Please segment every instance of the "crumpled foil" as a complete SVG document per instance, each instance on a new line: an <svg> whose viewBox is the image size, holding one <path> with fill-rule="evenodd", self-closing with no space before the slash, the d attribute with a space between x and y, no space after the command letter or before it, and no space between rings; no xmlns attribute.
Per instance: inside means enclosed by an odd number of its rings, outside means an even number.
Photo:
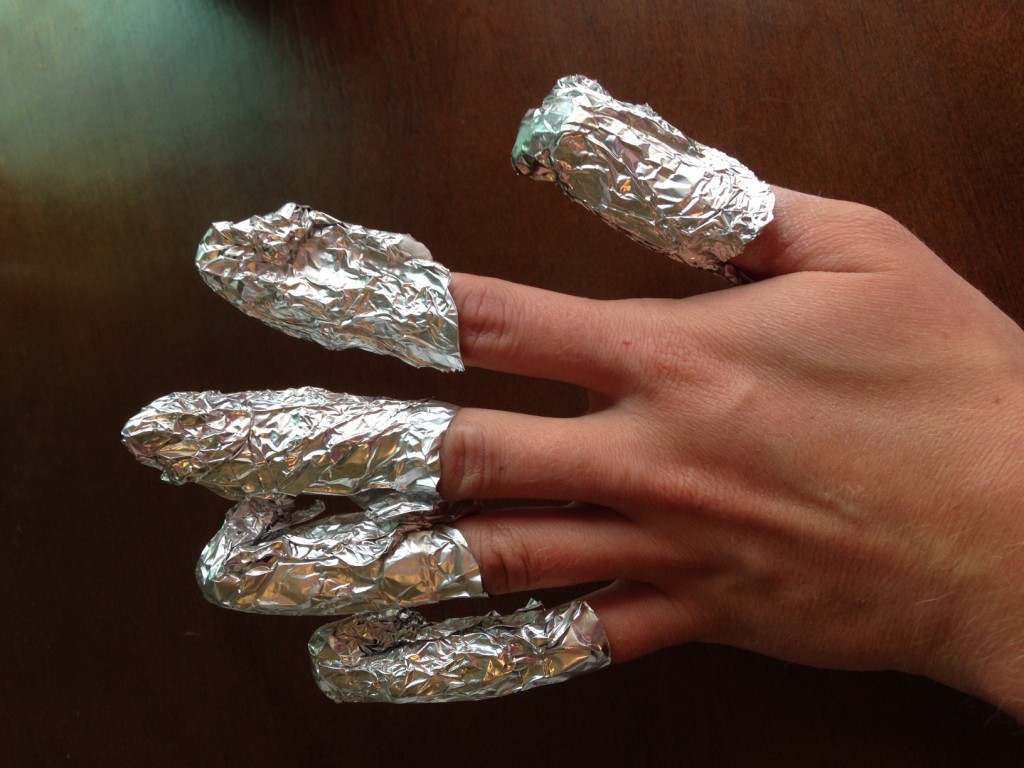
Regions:
<svg viewBox="0 0 1024 768"><path fill-rule="evenodd" d="M195 482L231 499L302 494L356 495L394 491L429 506L438 501L440 440L456 411L452 406L430 401L402 401L335 393L310 387L278 391L257 391L228 394L217 392L179 392L157 399L128 421L122 432L124 443L139 461L162 470L162 479L175 484Z"/></svg>
<svg viewBox="0 0 1024 768"><path fill-rule="evenodd" d="M260 613L316 615L335 615L438 602L454 598L485 596L477 563L460 531L447 525L429 525L433 521L454 519L459 513L455 507L425 507L394 495L372 501L365 512L320 518L325 506L320 500L301 511L292 498L252 499L239 503L229 512L222 528L203 551L196 572L200 587L210 602L231 609Z"/></svg>
<svg viewBox="0 0 1024 768"><path fill-rule="evenodd" d="M450 272L432 259L429 249L408 235L390 233L347 224L307 206L288 203L276 212L235 223L214 223L199 245L195 261L202 277L213 290L242 311L290 335L311 340L331 349L358 348L397 357L413 365L456 371L464 370L459 349L457 309L448 289Z"/></svg>
<svg viewBox="0 0 1024 768"><path fill-rule="evenodd" d="M559 681L610 664L610 649L599 617L582 600L548 611L534 601L508 617L493 613L432 624L406 607L460 597L484 596L478 564L461 533L448 524L470 508L442 502L438 491L440 442L455 410L441 403L372 399L307 388L281 391L176 393L154 401L125 425L122 438L130 451L172 483L196 482L238 502L202 554L195 573L207 600L228 608L265 614L356 614L319 629L308 644L319 688L336 701L435 702L491 698ZM212 225L197 251L196 264L209 287L236 306L275 328L333 349L354 347L396 356L415 365L462 371L456 307L448 289L450 274L413 238L347 224L304 206L289 204L271 215ZM579 167L559 165L556 142L532 156L517 151L516 166L543 178L548 171L570 192L587 185ZM293 496L304 493L345 496L362 511L327 515L322 500L300 509ZM633 236L644 239L611 204L594 209ZM545 123L544 112L554 94L534 114L538 129L528 136L526 119L520 143L528 150ZM722 251L700 247L698 253L717 254L715 263L686 260L730 275ZM580 91L605 94L596 84L577 78ZM692 193L698 203L708 196L703 188ZM699 227L708 231L719 211ZM691 218L700 213L695 203L686 212ZM647 118L664 123L647 109Z"/></svg>
<svg viewBox="0 0 1024 768"><path fill-rule="evenodd" d="M610 650L602 624L588 604L578 600L547 612L536 600L505 618L494 612L482 617L458 618L432 624L412 610L394 609L376 614L362 614L323 626L312 635L309 646L315 678L323 693L338 702L386 702L395 703L463 701L497 697L564 680L609 665Z"/></svg>
<svg viewBox="0 0 1024 768"><path fill-rule="evenodd" d="M571 197L638 242L692 266L711 270L737 283L746 280L728 263L773 219L774 194L769 186L755 177L746 167L728 155L688 138L647 106L619 102L594 80L578 75L560 79L539 108L529 111L523 119L511 159L519 174L556 183Z"/></svg>

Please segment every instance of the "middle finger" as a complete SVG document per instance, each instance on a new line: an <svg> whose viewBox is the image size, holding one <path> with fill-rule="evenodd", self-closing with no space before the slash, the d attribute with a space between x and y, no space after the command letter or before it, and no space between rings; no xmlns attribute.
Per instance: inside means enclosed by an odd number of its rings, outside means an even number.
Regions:
<svg viewBox="0 0 1024 768"><path fill-rule="evenodd" d="M622 459L602 436L608 433L608 413L571 418L552 418L466 407L456 414L443 438L440 450L440 492L445 499L538 499L603 503L608 497L610 489L620 482L623 472Z"/></svg>

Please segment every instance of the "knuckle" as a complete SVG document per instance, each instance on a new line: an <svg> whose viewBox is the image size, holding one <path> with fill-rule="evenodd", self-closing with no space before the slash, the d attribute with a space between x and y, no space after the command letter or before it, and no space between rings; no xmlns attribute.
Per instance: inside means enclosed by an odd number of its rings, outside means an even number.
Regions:
<svg viewBox="0 0 1024 768"><path fill-rule="evenodd" d="M513 351L517 343L515 334L516 318L520 313L512 296L500 286L489 281L473 282L469 290L462 293L459 298L460 334L463 354L469 357Z"/></svg>
<svg viewBox="0 0 1024 768"><path fill-rule="evenodd" d="M479 526L474 537L479 551L474 550L474 554L477 558L485 591L494 594L505 594L526 590L534 587L537 583L535 579L537 570L533 550L515 526L504 525L492 520L487 524Z"/></svg>
<svg viewBox="0 0 1024 768"><path fill-rule="evenodd" d="M675 397L681 392L686 392L687 396L702 401L719 389L722 378L721 365L714 352L702 338L703 334L692 332L670 336L663 334L653 334L646 349L642 375L637 384L637 389L653 397L662 398L668 395Z"/></svg>
<svg viewBox="0 0 1024 768"><path fill-rule="evenodd" d="M869 232L876 233L887 240L897 237L904 237L908 231L892 217L888 214L876 208L859 204L851 204L844 216L844 223L848 229L858 232Z"/></svg>
<svg viewBox="0 0 1024 768"><path fill-rule="evenodd" d="M669 339L663 339L661 343L653 345L650 350L651 366L661 385L665 380L678 381L681 376L689 380L700 378L707 372L708 358L699 340L694 336L679 336Z"/></svg>
<svg viewBox="0 0 1024 768"><path fill-rule="evenodd" d="M703 514L709 512L714 502L714 497L709 493L698 471L686 467L666 465L664 471L652 472L647 479L647 486L652 499L660 506L664 506L672 509L683 510L690 514Z"/></svg>
<svg viewBox="0 0 1024 768"><path fill-rule="evenodd" d="M464 412L460 412L453 421L443 439L441 449L441 475L440 492L446 499L469 499L483 497L492 477L495 473L492 469L493 459L488 447L488 442L485 430L471 419L464 418Z"/></svg>
<svg viewBox="0 0 1024 768"><path fill-rule="evenodd" d="M846 250L854 243L862 246L867 241L883 247L913 239L913 235L907 229L888 214L876 208L861 204L844 202L833 205L828 214L819 218L811 228L805 233L808 238L814 238L819 246L835 250Z"/></svg>

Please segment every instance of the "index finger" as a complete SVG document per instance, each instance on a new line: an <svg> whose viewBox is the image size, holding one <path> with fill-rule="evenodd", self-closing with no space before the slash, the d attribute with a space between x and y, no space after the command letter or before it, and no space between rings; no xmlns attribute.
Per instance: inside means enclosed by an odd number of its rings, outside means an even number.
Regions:
<svg viewBox="0 0 1024 768"><path fill-rule="evenodd" d="M465 364L498 371L561 381L606 394L619 394L626 378L612 345L596 345L591 342L597 329L600 335L613 336L625 323L614 302L601 301L567 295L487 277L455 273L449 287L458 309L460 347Z"/></svg>

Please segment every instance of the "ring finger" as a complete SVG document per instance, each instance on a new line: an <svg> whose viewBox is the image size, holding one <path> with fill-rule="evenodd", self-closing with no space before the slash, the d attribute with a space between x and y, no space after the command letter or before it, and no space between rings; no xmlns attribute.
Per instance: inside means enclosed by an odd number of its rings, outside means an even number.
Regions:
<svg viewBox="0 0 1024 768"><path fill-rule="evenodd" d="M478 563L485 591L493 595L610 581L630 575L644 548L643 534L635 524L610 509L589 505L573 505L564 507L539 507L495 510L462 519L453 525L461 531Z"/></svg>

